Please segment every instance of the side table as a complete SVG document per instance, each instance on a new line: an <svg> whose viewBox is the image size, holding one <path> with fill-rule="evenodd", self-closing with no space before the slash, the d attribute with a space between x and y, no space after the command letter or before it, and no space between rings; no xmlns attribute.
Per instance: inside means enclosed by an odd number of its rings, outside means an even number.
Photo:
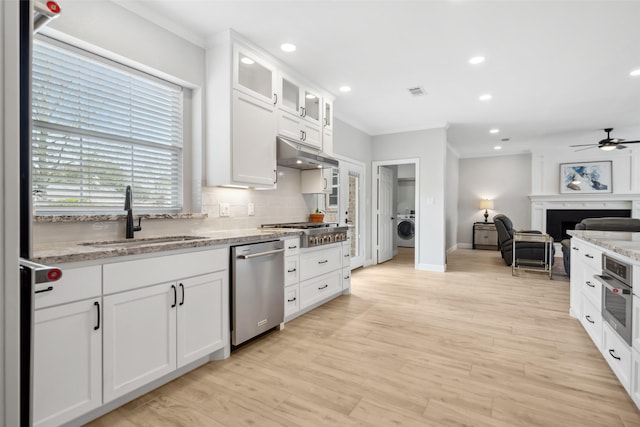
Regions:
<svg viewBox="0 0 640 427"><path fill-rule="evenodd" d="M497 231L494 223L475 222L473 225L473 232L472 249L483 249L498 250L498 240Z"/></svg>
<svg viewBox="0 0 640 427"><path fill-rule="evenodd" d="M513 256L512 265L512 275L515 275L517 270L526 270L539 271L548 273L550 280L552 277L552 261L553 247L554 239L548 234L544 233L540 234L536 233L525 233L515 232L513 239L513 243L512 252ZM544 244L544 260L537 260L521 259L516 257L516 250L517 242L539 242Z"/></svg>

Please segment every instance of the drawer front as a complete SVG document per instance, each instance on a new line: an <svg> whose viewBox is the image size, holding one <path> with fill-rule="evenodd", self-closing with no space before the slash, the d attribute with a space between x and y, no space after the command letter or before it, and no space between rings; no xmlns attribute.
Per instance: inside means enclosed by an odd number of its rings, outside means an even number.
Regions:
<svg viewBox="0 0 640 427"><path fill-rule="evenodd" d="M593 276L600 273L600 272L587 267L586 266L582 272L582 291L583 295L590 299L595 308L600 310L602 306L602 285L600 281Z"/></svg>
<svg viewBox="0 0 640 427"><path fill-rule="evenodd" d="M632 366L631 357L631 349L616 333L608 324L603 323L603 339L601 351L605 359L614 372L625 389L629 394L631 389L631 370Z"/></svg>
<svg viewBox="0 0 640 427"><path fill-rule="evenodd" d="M590 299L583 295L582 302L582 308L580 320L583 326L600 351L602 348L602 316L600 310L595 308Z"/></svg>
<svg viewBox="0 0 640 427"><path fill-rule="evenodd" d="M286 257L284 263L285 267L285 287L293 284L297 284L299 279L299 257L296 255Z"/></svg>
<svg viewBox="0 0 640 427"><path fill-rule="evenodd" d="M284 249L285 247L285 257L291 256L300 254L299 253L300 243L300 239L301 238L297 237L296 238L292 238L284 239L285 244Z"/></svg>
<svg viewBox="0 0 640 427"><path fill-rule="evenodd" d="M285 319L295 314L299 311L300 307L299 294L299 289L298 285L293 285L285 288L285 306L284 313Z"/></svg>
<svg viewBox="0 0 640 427"><path fill-rule="evenodd" d="M103 276L104 294L109 294L190 277L206 274L228 269L229 263L229 248L220 248L222 249L209 250L135 260L105 264L103 268Z"/></svg>
<svg viewBox="0 0 640 427"><path fill-rule="evenodd" d="M342 270L338 270L310 280L300 283L300 308L304 309L339 293L342 288Z"/></svg>
<svg viewBox="0 0 640 427"><path fill-rule="evenodd" d="M497 234L495 230L491 231L492 230L476 230L475 237L475 241L476 245L497 246Z"/></svg>
<svg viewBox="0 0 640 427"><path fill-rule="evenodd" d="M63 265L58 266L62 271L62 278L55 282L36 285L35 304L35 309L38 309L51 306L100 296L102 292L102 266L98 265L78 268L71 268L67 269Z"/></svg>
<svg viewBox="0 0 640 427"><path fill-rule="evenodd" d="M576 239L572 239L571 243L572 247L572 256L578 255L579 258L585 265L598 272L597 274L601 273L602 267L602 251L599 249L582 241Z"/></svg>
<svg viewBox="0 0 640 427"><path fill-rule="evenodd" d="M342 269L341 250L341 246L334 244L329 248L306 250L300 255L300 280L306 280L329 272L338 269Z"/></svg>
<svg viewBox="0 0 640 427"><path fill-rule="evenodd" d="M349 266L345 267L343 267L342 272L342 290L350 290L351 284L351 270Z"/></svg>

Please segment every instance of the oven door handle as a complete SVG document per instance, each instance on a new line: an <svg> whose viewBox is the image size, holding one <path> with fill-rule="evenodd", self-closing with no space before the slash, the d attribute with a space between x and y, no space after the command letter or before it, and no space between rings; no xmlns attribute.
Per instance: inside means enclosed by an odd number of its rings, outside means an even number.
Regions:
<svg viewBox="0 0 640 427"><path fill-rule="evenodd" d="M253 254L243 255L239 255L238 258L243 259L248 259L263 256L279 253L284 252L284 249L275 249L277 250L272 250Z"/></svg>
<svg viewBox="0 0 640 427"><path fill-rule="evenodd" d="M615 279L608 276L600 275L594 275L594 279L595 278L601 281L602 285L615 294L622 295L626 295L631 294L631 288Z"/></svg>

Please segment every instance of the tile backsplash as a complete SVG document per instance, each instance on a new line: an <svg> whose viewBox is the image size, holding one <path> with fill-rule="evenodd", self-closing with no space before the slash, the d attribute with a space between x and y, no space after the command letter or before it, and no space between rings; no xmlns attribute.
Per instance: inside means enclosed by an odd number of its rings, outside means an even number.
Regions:
<svg viewBox="0 0 640 427"><path fill-rule="evenodd" d="M272 190L263 190L217 187L204 187L202 191L202 213L207 214L208 218L183 219L142 219L143 230L135 234L136 237L144 238L168 235L186 234L190 235L205 231L257 228L262 224L288 222L308 222L309 213L323 207L323 195L301 195L300 170L279 167L277 188ZM33 227L33 239L34 245L65 242L114 240L124 238L124 215L120 220L64 222L34 222ZM223 203L229 205L229 217L220 217L220 207ZM254 207L254 215L249 215L248 208L250 202Z"/></svg>

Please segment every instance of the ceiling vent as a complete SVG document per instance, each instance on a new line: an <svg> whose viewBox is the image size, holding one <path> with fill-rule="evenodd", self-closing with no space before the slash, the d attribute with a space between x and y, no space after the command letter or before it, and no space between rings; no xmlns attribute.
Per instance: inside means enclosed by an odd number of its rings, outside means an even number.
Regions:
<svg viewBox="0 0 640 427"><path fill-rule="evenodd" d="M413 96L422 96L426 94L426 93L422 87L419 87L418 86L414 87L408 88L409 93Z"/></svg>

